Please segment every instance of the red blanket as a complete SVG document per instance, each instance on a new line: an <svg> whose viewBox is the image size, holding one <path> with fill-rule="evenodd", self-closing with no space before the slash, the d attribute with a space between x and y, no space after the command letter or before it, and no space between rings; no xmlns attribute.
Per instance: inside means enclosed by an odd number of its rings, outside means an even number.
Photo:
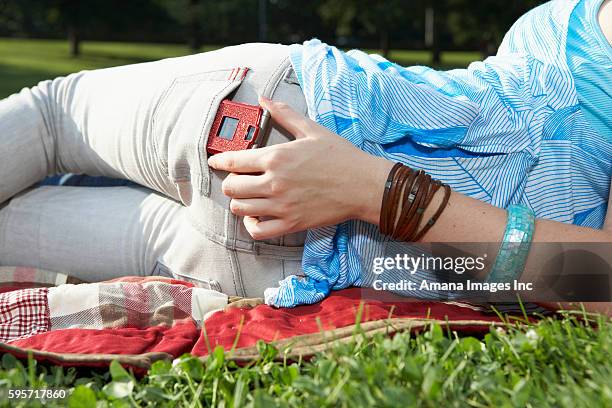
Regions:
<svg viewBox="0 0 612 408"><path fill-rule="evenodd" d="M487 332L492 324L501 323L496 315L474 306L436 302L411 301L391 295L383 300L373 298L369 290L353 288L335 292L319 304L288 309L276 309L262 304L257 300L232 300L217 292L195 288L190 283L160 278L126 278L102 283L73 285L64 283L54 287L57 282L66 282L69 278L62 275L22 268L0 268L0 278L4 283L0 295L0 350L23 358L30 351L36 359L62 365L85 366L104 366L114 359L138 370L146 370L154 360L175 358L187 352L202 356L218 345L229 351L233 346L232 357L241 361L257 358L256 341L275 342L280 349L290 345L290 357L307 356L326 349L335 341L345 341L351 338L356 328L367 334L383 331L390 333L400 330L418 331L435 321L461 332L475 334Z"/></svg>

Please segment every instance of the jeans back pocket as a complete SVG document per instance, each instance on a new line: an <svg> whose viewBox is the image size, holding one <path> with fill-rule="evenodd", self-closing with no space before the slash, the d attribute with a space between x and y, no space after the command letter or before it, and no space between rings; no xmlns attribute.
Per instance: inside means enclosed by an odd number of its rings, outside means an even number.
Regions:
<svg viewBox="0 0 612 408"><path fill-rule="evenodd" d="M207 164L207 154L206 149L207 139L218 107L222 100L228 97L242 82L244 75L234 75L238 68L209 71L176 78L160 99L153 114L153 138L154 148L157 159L171 181L177 186L179 198L188 206L194 193L205 196L210 196L210 171Z"/></svg>

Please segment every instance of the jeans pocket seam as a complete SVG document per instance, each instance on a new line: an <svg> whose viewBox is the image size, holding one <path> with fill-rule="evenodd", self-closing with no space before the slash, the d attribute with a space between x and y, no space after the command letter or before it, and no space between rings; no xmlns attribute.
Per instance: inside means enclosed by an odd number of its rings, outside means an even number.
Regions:
<svg viewBox="0 0 612 408"><path fill-rule="evenodd" d="M158 114L161 108L165 103L176 86L177 82L176 77L166 89L158 100L154 108L152 115L152 123L151 128L152 144L155 156L157 160L161 165L162 170L165 175L169 177L168 162L161 155L159 151L158 143L156 135L157 131Z"/></svg>
<svg viewBox="0 0 612 408"><path fill-rule="evenodd" d="M241 83L242 79L230 79L230 74L235 69L217 69L192 74L175 77L170 84L163 92L159 98L153 109L150 129L152 142L153 152L157 161L161 166L163 172L166 177L171 178L170 160L162 154L160 142L162 129L160 129L160 114L169 103L172 95L176 92L179 85L192 85L198 88L206 82L215 83L228 83L219 90L218 93L211 97L208 107L203 110L204 121L202 125L196 147L198 150L196 153L199 164L191 170L201 174L201 183L196 187L207 196L209 195L209 187L205 181L210 179L210 170L202 161L202 145L205 135L203 135L209 121L214 102L218 100L218 95L228 93L228 88ZM172 181L178 181L178 179Z"/></svg>
<svg viewBox="0 0 612 408"><path fill-rule="evenodd" d="M199 183L199 187L200 193L207 197L210 196L210 190L211 170L207 164L208 156L206 149L206 144L208 140L208 136L206 130L211 127L214 120L214 118L210 118L211 112L215 104L221 102L217 100L219 95L226 95L229 87L234 89L242 83L242 80L232 80L222 89L218 91L217 95L210 100L206 115L207 120L205 120L201 127L197 145L197 155L200 165L199 174L200 172Z"/></svg>

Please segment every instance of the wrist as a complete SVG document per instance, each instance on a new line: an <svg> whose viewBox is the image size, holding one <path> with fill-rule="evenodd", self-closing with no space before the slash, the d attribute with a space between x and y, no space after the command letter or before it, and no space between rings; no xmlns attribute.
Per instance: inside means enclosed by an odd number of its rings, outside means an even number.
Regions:
<svg viewBox="0 0 612 408"><path fill-rule="evenodd" d="M369 156L363 168L362 177L354 181L356 186L355 197L357 205L355 208L355 213L352 218L361 220L378 226L379 224L382 201L386 181L390 171L394 164L394 162L375 156Z"/></svg>

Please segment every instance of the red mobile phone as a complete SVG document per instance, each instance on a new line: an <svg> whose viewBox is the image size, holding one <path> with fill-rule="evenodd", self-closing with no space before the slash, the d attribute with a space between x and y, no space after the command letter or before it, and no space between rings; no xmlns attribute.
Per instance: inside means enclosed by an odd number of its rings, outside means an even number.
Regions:
<svg viewBox="0 0 612 408"><path fill-rule="evenodd" d="M265 138L268 131L270 113L259 106L246 104L227 100L223 100L220 105L211 128L207 144L207 152L211 155L222 152L242 150L259 147L265 144Z"/></svg>

